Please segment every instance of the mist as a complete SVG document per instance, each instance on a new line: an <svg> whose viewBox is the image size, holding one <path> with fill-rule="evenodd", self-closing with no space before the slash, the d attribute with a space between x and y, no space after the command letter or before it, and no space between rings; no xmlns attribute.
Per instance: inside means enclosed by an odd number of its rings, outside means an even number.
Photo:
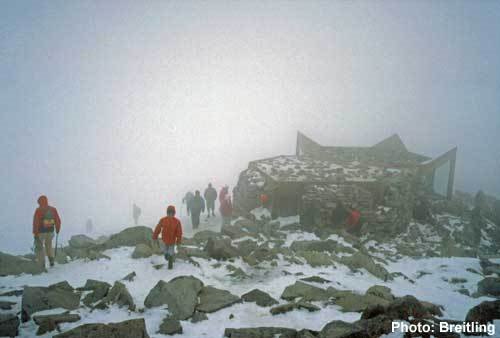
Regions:
<svg viewBox="0 0 500 338"><path fill-rule="evenodd" d="M371 145L397 132L410 150L434 157L458 145L455 188L472 192L482 190L500 196L500 58L500 2L353 1L343 2L196 2L56 1L46 2L18 1L0 5L0 122L2 126L0 153L1 205L2 251L26 252L30 249L32 218L38 196L44 193L61 214L64 237L84 231L85 222L90 217L99 232L108 233L132 224L132 203L137 203L142 209L141 224L154 226L170 203L179 206L186 190L204 189L209 181L218 189L226 183L232 188L250 160L284 154L293 154L298 129L324 145Z"/></svg>

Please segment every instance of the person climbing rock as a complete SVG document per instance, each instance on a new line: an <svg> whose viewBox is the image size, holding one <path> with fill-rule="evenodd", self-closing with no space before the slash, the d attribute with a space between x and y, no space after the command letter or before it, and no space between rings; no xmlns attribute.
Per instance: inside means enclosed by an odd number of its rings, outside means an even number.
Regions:
<svg viewBox="0 0 500 338"><path fill-rule="evenodd" d="M195 196L193 198L191 202L191 217L193 229L197 229L199 227L200 221L200 214L205 211L205 203L204 199L200 196L200 191L196 190L195 192Z"/></svg>
<svg viewBox="0 0 500 338"><path fill-rule="evenodd" d="M54 232L59 233L61 228L61 221L56 208L49 205L47 197L42 195L38 199L39 207L35 210L33 222L33 231L35 246L35 253L39 264L45 269L45 256L47 256L49 260L50 266L54 266L54 251L52 247L52 240L54 236Z"/></svg>
<svg viewBox="0 0 500 338"><path fill-rule="evenodd" d="M168 269L172 269L174 261L175 255L175 245L179 246L182 241L182 227L181 223L179 219L175 217L176 211L174 206L171 205L167 207L167 216L160 219L160 220L155 229L152 237L154 241L158 240L159 235L161 234L162 240L165 245L164 256L168 263Z"/></svg>

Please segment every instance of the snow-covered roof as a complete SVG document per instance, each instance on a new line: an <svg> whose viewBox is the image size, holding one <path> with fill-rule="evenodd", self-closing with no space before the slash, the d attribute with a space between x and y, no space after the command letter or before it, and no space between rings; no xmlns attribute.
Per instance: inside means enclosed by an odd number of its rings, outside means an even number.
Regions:
<svg viewBox="0 0 500 338"><path fill-rule="evenodd" d="M388 174L384 168L378 167L371 165L367 166L357 161L350 162L342 165L329 161L320 160L305 156L279 156L271 158L250 162L250 168L256 169L270 177L274 180L280 182L345 182L373 182Z"/></svg>

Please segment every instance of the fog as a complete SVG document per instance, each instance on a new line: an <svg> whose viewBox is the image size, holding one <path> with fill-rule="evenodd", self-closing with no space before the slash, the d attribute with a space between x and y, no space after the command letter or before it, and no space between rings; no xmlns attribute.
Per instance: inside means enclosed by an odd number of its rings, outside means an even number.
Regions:
<svg viewBox="0 0 500 338"><path fill-rule="evenodd" d="M233 187L250 160L282 154L294 154L297 129L325 145L371 145L397 132L410 150L434 157L458 145L455 188L474 192L480 189L500 196L500 3L491 1L388 1L218 2L160 1L144 3L129 1L7 1L0 4L0 124L1 230L0 250L28 252L32 219L38 195L45 194L62 215L64 237L83 230L89 216L98 230L106 233L132 223L132 203L137 203L143 210L142 224L152 225L164 214L167 204L179 205L186 190L203 189L209 181L217 188L226 183Z"/></svg>

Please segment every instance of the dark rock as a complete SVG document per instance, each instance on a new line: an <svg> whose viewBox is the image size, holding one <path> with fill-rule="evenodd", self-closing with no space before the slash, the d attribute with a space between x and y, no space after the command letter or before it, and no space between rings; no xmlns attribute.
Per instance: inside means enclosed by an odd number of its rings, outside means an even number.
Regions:
<svg viewBox="0 0 500 338"><path fill-rule="evenodd" d="M481 280L478 284L478 293L482 295L499 296L500 296L500 277L488 277Z"/></svg>
<svg viewBox="0 0 500 338"><path fill-rule="evenodd" d="M243 301L248 302L255 302L258 306L265 307L271 306L279 303L278 302L278 301L273 298L268 294L258 289L253 289L253 290L243 295L242 296Z"/></svg>
<svg viewBox="0 0 500 338"><path fill-rule="evenodd" d="M191 319L191 322L194 323L200 322L206 320L208 320L208 316L204 313L203 312L195 311Z"/></svg>
<svg viewBox="0 0 500 338"><path fill-rule="evenodd" d="M274 327L258 327L254 328L242 328L238 329L230 328L225 329L224 337L233 338L273 338L277 337L284 338L296 338L297 333L294 329Z"/></svg>
<svg viewBox="0 0 500 338"><path fill-rule="evenodd" d="M403 297L398 298L387 306L387 314L390 318L394 319L398 319L407 320L411 317L416 318L423 318L429 315L427 310L421 302L413 296L408 295Z"/></svg>
<svg viewBox="0 0 500 338"><path fill-rule="evenodd" d="M366 308L365 309L362 314L361 319L369 319L385 314L386 310L385 306L378 304L374 304L376 305L371 305Z"/></svg>
<svg viewBox="0 0 500 338"><path fill-rule="evenodd" d="M320 308L310 303L306 302L298 302L296 303L290 303L282 305L279 305L270 309L270 314L275 315L280 314L292 311L296 309L304 309L310 312L318 311L321 309Z"/></svg>
<svg viewBox="0 0 500 338"><path fill-rule="evenodd" d="M63 308L69 310L73 310L79 307L80 303L80 294L74 292L73 288L66 282L62 282L46 287L25 287L24 290L22 300L22 319L24 322L28 320L32 314L39 311L57 308Z"/></svg>
<svg viewBox="0 0 500 338"><path fill-rule="evenodd" d="M93 239L85 235L81 234L77 235L75 235L71 237L68 243L72 248L81 249L88 248L94 246L99 243Z"/></svg>
<svg viewBox="0 0 500 338"><path fill-rule="evenodd" d="M294 284L286 287L281 296L281 298L285 300L292 301L297 298L300 298L305 301L326 301L333 297L335 293L333 288L324 289L317 287L298 281Z"/></svg>
<svg viewBox="0 0 500 338"><path fill-rule="evenodd" d="M371 338L368 333L365 329L353 323L348 323L343 321L335 320L324 326L319 335L320 338Z"/></svg>
<svg viewBox="0 0 500 338"><path fill-rule="evenodd" d="M369 295L373 295L379 297L388 301L393 301L395 298L391 291L389 287L379 285L375 285L367 289L367 290L365 294Z"/></svg>
<svg viewBox="0 0 500 338"><path fill-rule="evenodd" d="M70 314L69 312L65 312L60 314L42 315L37 315L33 316L33 320L39 327L37 331L37 335L41 335L58 329L58 324L62 323L79 321L82 318L77 314Z"/></svg>
<svg viewBox="0 0 500 338"><path fill-rule="evenodd" d="M332 240L316 241L318 240L312 240L308 241L294 241L290 247L294 252L305 251L327 252L332 253L353 253L356 251L349 247L343 245L336 241Z"/></svg>
<svg viewBox="0 0 500 338"><path fill-rule="evenodd" d="M144 302L145 306L149 308L167 304L171 317L176 319L185 320L192 316L198 303L198 295L202 289L203 283L198 279L192 276L179 276L167 282L160 280L147 296Z"/></svg>
<svg viewBox="0 0 500 338"><path fill-rule="evenodd" d="M480 265L483 271L483 274L486 275L497 274L495 275L500 276L500 264L494 263L484 258L480 260Z"/></svg>
<svg viewBox="0 0 500 338"><path fill-rule="evenodd" d="M226 239L219 239L209 238L205 247L205 250L211 258L217 259L217 260L233 258L239 256L236 248L232 247L230 240Z"/></svg>
<svg viewBox="0 0 500 338"><path fill-rule="evenodd" d="M142 243L138 243L140 244L137 244L133 252L131 257L134 259L145 258L152 256L153 252L153 251L149 245Z"/></svg>
<svg viewBox="0 0 500 338"><path fill-rule="evenodd" d="M164 319L160 325L158 333L169 335L182 334L183 330L181 324L179 320L168 317Z"/></svg>
<svg viewBox="0 0 500 338"><path fill-rule="evenodd" d="M194 234L193 239L195 242L199 244L206 243L210 238L215 239L219 239L223 236L220 233L209 230L203 230Z"/></svg>
<svg viewBox="0 0 500 338"><path fill-rule="evenodd" d="M86 306L90 306L104 298L108 293L108 292L111 287L110 283L90 279L86 281L85 286L78 289L84 291L93 291L84 297L82 301Z"/></svg>
<svg viewBox="0 0 500 338"><path fill-rule="evenodd" d="M232 294L228 291L215 288L211 286L207 286L202 288L199 294L199 303L196 308L199 312L211 313L232 305L236 303L241 302L240 298Z"/></svg>
<svg viewBox="0 0 500 338"><path fill-rule="evenodd" d="M361 269L363 268L373 275L385 281L393 279L388 272L381 264L375 263L373 259L369 256L359 252L358 252L350 256L345 256L340 258L339 262L347 266L353 270Z"/></svg>
<svg viewBox="0 0 500 338"><path fill-rule="evenodd" d="M14 337L18 335L20 322L19 318L16 315L12 314L0 314L0 337Z"/></svg>
<svg viewBox="0 0 500 338"><path fill-rule="evenodd" d="M19 256L15 256L0 252L0 276L14 275L18 275L23 273L32 274L39 274L45 271L45 269L39 265L36 261L24 258Z"/></svg>
<svg viewBox="0 0 500 338"><path fill-rule="evenodd" d="M137 226L133 227L127 228L117 234L111 235L109 239L103 244L104 248L107 249L119 247L124 246L135 246L139 244L143 244L150 245L152 240L152 229L148 227L142 226Z"/></svg>
<svg viewBox="0 0 500 338"><path fill-rule="evenodd" d="M318 276L310 276L312 277L303 278L299 279L306 282L311 282L323 284L327 283L331 283L332 282L328 280Z"/></svg>
<svg viewBox="0 0 500 338"><path fill-rule="evenodd" d="M136 275L135 271L128 274L128 275L123 278L122 279L122 280L131 282L135 279Z"/></svg>
<svg viewBox="0 0 500 338"><path fill-rule="evenodd" d="M114 304L118 305L120 307L127 307L129 311L135 311L136 307L132 297L123 283L116 281L113 286L113 287L109 290L107 294L95 307L99 309L104 309L109 307L109 305Z"/></svg>
<svg viewBox="0 0 500 338"><path fill-rule="evenodd" d="M235 243L241 256L247 256L258 247L257 242L249 239Z"/></svg>
<svg viewBox="0 0 500 338"><path fill-rule="evenodd" d="M469 310L464 321L469 322L477 322L481 324L485 324L493 322L493 320L497 320L500 319L500 300L493 301L485 301L475 306Z"/></svg>
<svg viewBox="0 0 500 338"><path fill-rule="evenodd" d="M0 297L9 297L13 296L18 297L22 296L23 292L23 290L12 290L10 291L5 292L1 294L0 293Z"/></svg>
<svg viewBox="0 0 500 338"><path fill-rule="evenodd" d="M84 324L73 329L54 336L54 338L149 338L146 328L145 322L143 318L139 319L134 319L116 323L104 324L100 323L92 324Z"/></svg>
<svg viewBox="0 0 500 338"><path fill-rule="evenodd" d="M226 267L231 273L226 276L228 276L237 279L247 279L251 277L251 276L245 273L241 268L228 264Z"/></svg>
<svg viewBox="0 0 500 338"><path fill-rule="evenodd" d="M18 303L7 301L0 301L0 309L3 310L11 310L13 306L17 304Z"/></svg>
<svg viewBox="0 0 500 338"><path fill-rule="evenodd" d="M240 227L238 226L226 225L221 228L221 234L225 235L231 238L232 239L236 239L241 238L247 236L255 236L255 235L246 231L245 231Z"/></svg>

